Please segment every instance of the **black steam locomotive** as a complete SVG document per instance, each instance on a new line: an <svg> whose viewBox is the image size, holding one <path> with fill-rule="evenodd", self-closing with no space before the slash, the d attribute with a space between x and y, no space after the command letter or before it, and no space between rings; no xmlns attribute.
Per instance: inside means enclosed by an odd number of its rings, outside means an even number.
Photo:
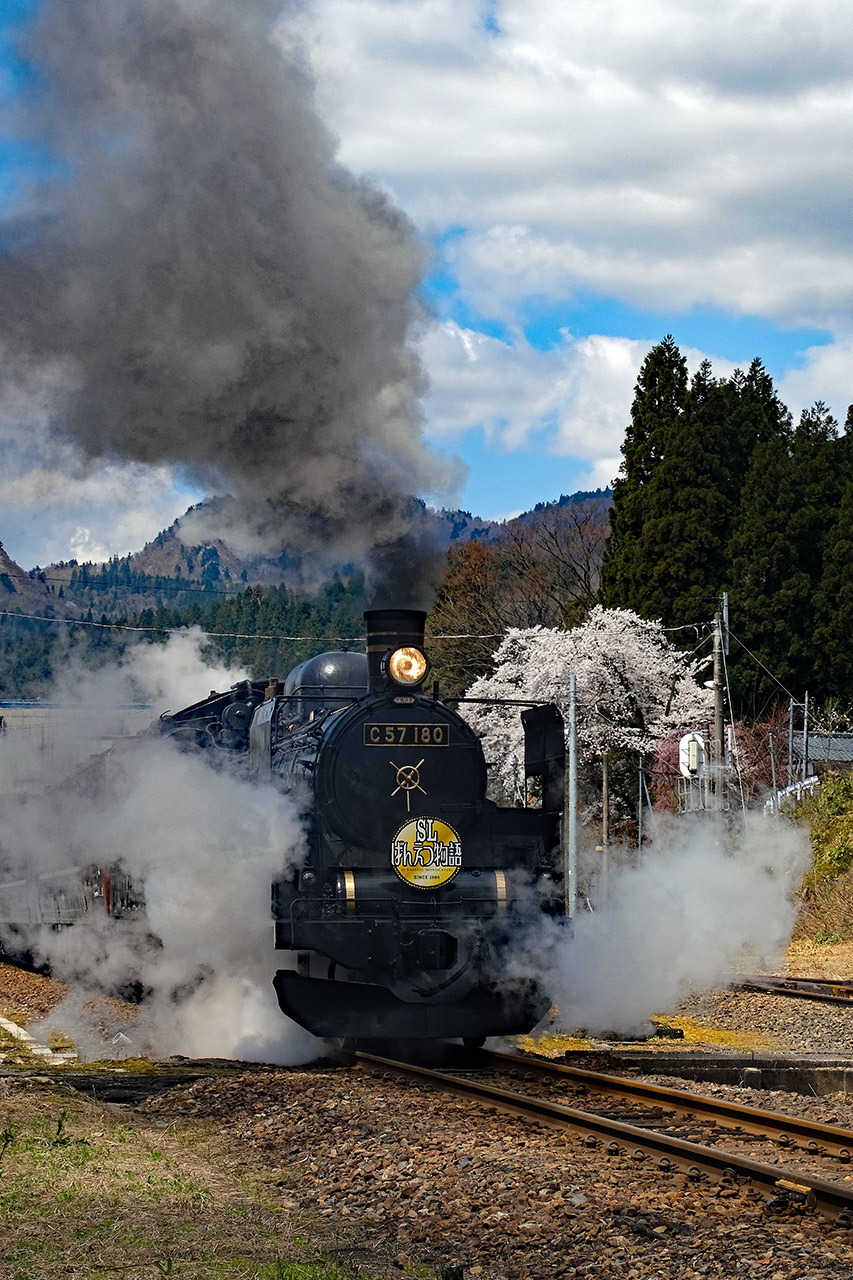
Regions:
<svg viewBox="0 0 853 1280"><path fill-rule="evenodd" d="M305 803L309 846L304 865L272 886L275 947L294 953L296 966L279 970L273 979L281 1010L319 1037L371 1039L481 1038L528 1031L548 1009L548 995L532 980L509 976L514 940L521 929L534 927L538 913L561 911L559 838L563 799L563 725L555 706L535 706L521 712L525 733L525 774L538 780L542 807L500 808L486 797L486 766L480 739L459 715L426 688L428 666L424 650L424 613L405 610L367 612L368 653L328 652L301 664L282 683L246 682L161 720L162 731L196 745L225 748L258 776L293 790Z"/></svg>

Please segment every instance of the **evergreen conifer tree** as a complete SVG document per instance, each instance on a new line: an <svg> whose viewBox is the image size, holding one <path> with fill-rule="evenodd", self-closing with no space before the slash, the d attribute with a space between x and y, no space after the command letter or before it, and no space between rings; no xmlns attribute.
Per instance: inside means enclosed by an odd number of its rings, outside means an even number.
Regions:
<svg viewBox="0 0 853 1280"><path fill-rule="evenodd" d="M610 534L602 568L601 593L605 605L631 608L641 613L647 567L643 561L642 532L648 514L650 482L667 451L668 445L684 411L687 394L688 379L686 362L670 334L653 347L641 366L632 405L631 418L622 447L623 463L615 483Z"/></svg>
<svg viewBox="0 0 853 1280"><path fill-rule="evenodd" d="M802 600L805 583L801 580L797 550L789 531L797 511L798 501L792 456L786 440L777 434L756 444L744 485L740 508L730 545L732 630L754 657L749 659L736 652L732 654L732 674L739 700L752 715L758 714L766 701L779 691L777 681L792 691L796 673L789 657L791 633L792 607ZM755 657L762 666L756 669Z"/></svg>
<svg viewBox="0 0 853 1280"><path fill-rule="evenodd" d="M705 360L693 378L684 409L669 430L665 451L646 487L645 520L637 542L638 560L643 572L637 578L632 607L644 617L663 619L668 625L679 626L709 618L727 574L727 545L739 492L742 473L732 458L731 411L738 392L732 384L713 379L710 363Z"/></svg>
<svg viewBox="0 0 853 1280"><path fill-rule="evenodd" d="M815 587L810 604L813 617L813 629L807 651L801 655L804 666L808 664L811 676L809 688L822 698L833 696L848 702L853 694L853 576L850 569L853 562L853 405L848 410L845 435L838 436L837 424L820 401L803 414L798 430L800 438L794 454L803 478L804 510L798 530L805 565Z"/></svg>

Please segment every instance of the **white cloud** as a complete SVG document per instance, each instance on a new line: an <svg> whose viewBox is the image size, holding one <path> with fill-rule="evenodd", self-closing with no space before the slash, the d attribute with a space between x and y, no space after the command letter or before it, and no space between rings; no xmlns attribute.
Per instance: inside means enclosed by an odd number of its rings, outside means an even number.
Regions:
<svg viewBox="0 0 853 1280"><path fill-rule="evenodd" d="M850 151L853 138L853 26L842 0L726 0L710 9L695 0L602 0L594 5L566 5L560 0L505 0L495 8L502 35L487 32L477 0L314 0L311 37L322 105L341 142L341 157L353 169L378 173L422 226L465 228L472 238L470 250L462 237L458 256L466 287L498 314L528 293L566 296L583 287L644 306L676 308L708 304L794 323L838 325L851 313L853 270L849 256Z"/></svg>
<svg viewBox="0 0 853 1280"><path fill-rule="evenodd" d="M593 336L576 340L566 333L557 348L543 353L520 338L512 343L463 328L451 321L438 325L425 340L423 352L434 380L426 404L431 439L441 444L474 427L482 427L489 442L506 453L528 444L534 437L549 454L578 457L607 472L617 458L630 407L637 370L651 344L627 339Z"/></svg>
<svg viewBox="0 0 853 1280"><path fill-rule="evenodd" d="M807 408L820 398L829 406L842 427L853 398L853 336L848 335L826 345L813 347L804 352L802 367L788 371L779 384L780 399L791 409L796 419L802 409Z"/></svg>
<svg viewBox="0 0 853 1280"><path fill-rule="evenodd" d="M7 553L25 569L67 559L103 561L114 555L135 551L184 511L195 498L177 485L173 473L166 467L106 464L84 469L58 456L52 463L0 478L0 510L3 514L1 537Z"/></svg>
<svg viewBox="0 0 853 1280"><path fill-rule="evenodd" d="M796 249L781 241L716 247L711 242L704 253L646 253L630 243L612 250L606 246L582 247L569 240L553 240L525 226L496 226L457 240L449 253L464 293L481 312L509 320L525 297L535 296L557 301L583 290L618 298L638 307L679 314L699 304L745 314L787 318L791 323L831 328L843 323L853 301L853 261L850 257Z"/></svg>
<svg viewBox="0 0 853 1280"><path fill-rule="evenodd" d="M24 568L70 559L102 561L112 556L137 550L202 496L198 490L190 490L171 467L103 460L86 460L78 449L51 431L54 399L65 375L59 365L35 382L8 383L0 400L0 443L3 452L0 473L0 538L8 554Z"/></svg>
<svg viewBox="0 0 853 1280"><path fill-rule="evenodd" d="M578 488L606 487L614 480L621 462L620 448L630 413L637 372L653 342L598 335L577 338L565 331L559 344L549 351L537 350L522 337L511 340L497 339L446 321L429 333L421 350L434 380L426 402L429 436L434 443L445 448L469 430L481 427L488 443L500 452L511 453L534 444L543 452L558 457L570 457L584 464L572 480ZM681 347L691 375L707 354L692 348ZM735 368L730 361L711 355L716 376L729 376Z"/></svg>
<svg viewBox="0 0 853 1280"><path fill-rule="evenodd" d="M450 448L468 430L481 429L495 453L510 454L534 447L540 452L575 461L571 482L575 489L603 489L612 484L621 464L621 444L628 424L638 371L653 342L593 334L581 339L565 332L556 347L541 352L520 336L510 340L489 337L448 320L432 329L423 345L423 355L433 381L427 401L428 437L437 447ZM725 378L735 371L731 361L687 346L680 348L691 376L708 357L717 377Z"/></svg>

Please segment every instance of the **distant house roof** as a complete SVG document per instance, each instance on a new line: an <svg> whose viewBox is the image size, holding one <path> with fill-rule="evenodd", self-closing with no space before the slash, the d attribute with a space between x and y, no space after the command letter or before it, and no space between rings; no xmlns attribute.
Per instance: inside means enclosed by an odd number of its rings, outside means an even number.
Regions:
<svg viewBox="0 0 853 1280"><path fill-rule="evenodd" d="M840 733L829 735L810 733L808 741L808 753L810 765L822 764L853 764L853 733ZM793 746L794 754L798 760L802 761L804 750L803 736L802 732L793 734Z"/></svg>

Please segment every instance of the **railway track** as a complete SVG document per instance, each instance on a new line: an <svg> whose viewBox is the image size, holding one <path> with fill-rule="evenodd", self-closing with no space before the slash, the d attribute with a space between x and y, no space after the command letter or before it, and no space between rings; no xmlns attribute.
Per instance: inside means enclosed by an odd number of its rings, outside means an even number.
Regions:
<svg viewBox="0 0 853 1280"><path fill-rule="evenodd" d="M751 992L799 997L839 1004L853 1004L853 980L807 977L786 977L782 975L755 975L742 977L730 986L732 990L742 992Z"/></svg>
<svg viewBox="0 0 853 1280"><path fill-rule="evenodd" d="M606 1155L626 1157L665 1171L681 1170L695 1183L717 1178L733 1184L749 1181L767 1194L769 1210L782 1211L795 1204L804 1205L853 1228L853 1131L665 1087L554 1064L530 1061L511 1054L480 1053L464 1066L437 1070L359 1052L355 1064L362 1069L397 1076L468 1098L482 1106L517 1115L533 1123L577 1130L587 1147L600 1147Z"/></svg>

